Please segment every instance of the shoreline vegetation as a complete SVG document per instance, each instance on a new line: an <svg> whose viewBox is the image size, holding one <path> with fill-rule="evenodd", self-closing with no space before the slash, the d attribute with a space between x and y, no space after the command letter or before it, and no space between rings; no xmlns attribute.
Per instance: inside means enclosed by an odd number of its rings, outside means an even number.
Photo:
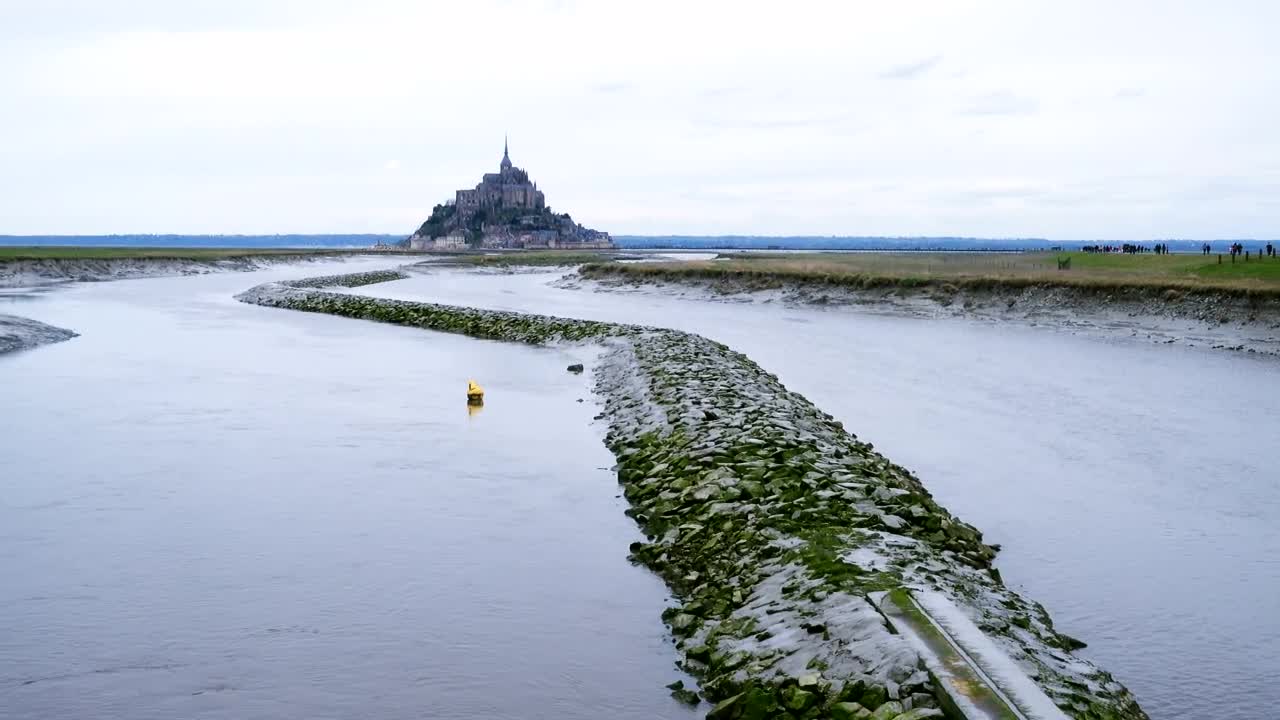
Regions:
<svg viewBox="0 0 1280 720"><path fill-rule="evenodd" d="M857 289L934 287L964 289L1022 289L1028 287L1065 287L1106 292L1123 289L1183 293L1213 293L1262 298L1280 298L1280 258L1252 257L1249 261L1224 255L1220 263L1217 255L1137 255L1084 253L863 253L722 253L712 261L661 262L623 265L593 263L582 266L584 276L608 274L667 280L690 278L713 280L730 278L751 281L764 289L786 283L810 283Z"/></svg>
<svg viewBox="0 0 1280 720"><path fill-rule="evenodd" d="M630 558L662 577L675 601L663 614L681 658L678 666L698 680L697 694L673 682L672 694L690 703L710 702L707 718L733 720L773 718L911 720L940 716L949 703L945 686L908 639L894 632L874 598L915 592L953 606L1029 676L1065 715L1081 720L1143 720L1147 717L1128 690L1104 671L1072 652L1084 644L1056 630L1045 609L1006 587L992 562L998 550L984 542L981 533L940 507L917 477L884 457L744 355L702 336L673 330L361 296L327 288L349 288L407 277L400 269L259 285L236 296L242 302L398 324L489 339L535 344L590 343L606 348L593 372L607 430L605 442L617 459L617 478L645 539L630 546Z"/></svg>
<svg viewBox="0 0 1280 720"><path fill-rule="evenodd" d="M274 264L367 256L390 256L411 258L441 265L462 265L497 268L570 266L627 259L640 259L644 256L617 251L550 250L462 250L429 252L411 251L385 246L374 249L338 248L255 248L63 246L46 245L42 246L0 246L0 288L70 281L95 281L164 275L193 274L204 272L252 270Z"/></svg>
<svg viewBox="0 0 1280 720"><path fill-rule="evenodd" d="M1004 255L937 253L790 254L784 257L755 253L722 255L720 260L621 264L591 263L580 266L578 276L605 290L649 285L664 292L706 293L701 297L828 306L848 305L920 317L959 317L1057 328L1079 334L1146 339L1151 342L1280 355L1280 258L1226 259L1219 265L1216 255L1097 255L1089 253L1028 253ZM577 279L563 280L563 287L577 287Z"/></svg>

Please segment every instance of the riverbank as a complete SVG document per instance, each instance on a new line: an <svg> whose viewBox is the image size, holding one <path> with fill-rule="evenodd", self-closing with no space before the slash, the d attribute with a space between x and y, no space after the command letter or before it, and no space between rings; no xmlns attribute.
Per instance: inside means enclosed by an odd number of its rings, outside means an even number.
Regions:
<svg viewBox="0 0 1280 720"><path fill-rule="evenodd" d="M75 332L22 317L0 314L0 354L19 351L45 344L64 341L77 336Z"/></svg>
<svg viewBox="0 0 1280 720"><path fill-rule="evenodd" d="M565 279L561 286L578 287L606 290L651 289L709 299L851 307L924 317L955 317L1053 327L1080 334L1141 339L1145 341L1280 355L1280 290L1272 289L1269 279L1243 277L1227 280L1192 280L1182 277L1119 274L1108 272L1059 277L1028 267L1010 269L1006 274L979 275L953 268L928 274L831 272L831 264L812 266L799 261L780 266L771 261L741 261L692 263L592 264L581 266L578 277ZM928 258L909 258L912 267L927 267ZM1251 263L1269 272L1268 262ZM1123 257L1122 261L1149 259ZM1035 257L1015 261L1026 264ZM1002 262L982 257L983 262Z"/></svg>
<svg viewBox="0 0 1280 720"><path fill-rule="evenodd" d="M103 281L147 277L199 274L211 272L246 272L281 264L340 259L366 255L369 251L360 250L238 249L205 248L95 247L24 247L0 246L0 287L23 287L75 281Z"/></svg>
<svg viewBox="0 0 1280 720"><path fill-rule="evenodd" d="M682 667L698 678L703 697L716 705L712 717L866 717L928 717L939 702L934 679L921 669L921 656L900 636L892 633L869 596L902 588L942 593L1036 679L1037 685L1071 716L1079 718L1146 718L1126 689L1101 670L1070 652L1081 643L1058 633L1043 608L1006 588L991 563L995 553L978 531L940 508L916 476L893 464L746 357L701 336L670 330L355 296L312 288L350 284L339 276L298 283L270 283L238 295L244 302L389 322L486 338L532 343L591 342L609 347L595 371L596 386L605 403L606 442L618 460L618 479L648 540L631 546L632 557L664 578L680 604L663 615L684 657Z"/></svg>

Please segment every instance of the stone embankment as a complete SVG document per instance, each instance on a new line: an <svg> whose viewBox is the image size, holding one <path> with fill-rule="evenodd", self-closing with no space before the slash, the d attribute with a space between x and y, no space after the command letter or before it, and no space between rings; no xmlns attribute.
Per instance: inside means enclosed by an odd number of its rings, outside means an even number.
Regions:
<svg viewBox="0 0 1280 720"><path fill-rule="evenodd" d="M294 288L309 288L344 287L351 288L408 278L408 274L400 270L379 270L372 271L306 278L287 282L288 286Z"/></svg>
<svg viewBox="0 0 1280 720"><path fill-rule="evenodd" d="M886 459L741 353L697 335L671 330L365 297L315 288L366 283L334 278L262 285L237 296L244 302L395 323L486 338L529 343L592 342L606 347L594 375L620 484L646 540L631 545L631 557L665 579L677 603L663 614L682 656L681 667L698 679L701 698L711 703L709 718L860 718L912 720L943 715L937 679L915 647L892 629L872 597L907 589L942 597L956 606L1068 716L1081 719L1146 719L1129 691L1102 670L1072 653L1083 644L1055 630L1044 608L1005 587L992 561L996 553L977 530L938 505L916 476ZM700 698L676 684L673 694L697 703Z"/></svg>
<svg viewBox="0 0 1280 720"><path fill-rule="evenodd" d="M32 348L39 345L67 340L77 336L75 332L26 318L8 315L0 315L0 354Z"/></svg>

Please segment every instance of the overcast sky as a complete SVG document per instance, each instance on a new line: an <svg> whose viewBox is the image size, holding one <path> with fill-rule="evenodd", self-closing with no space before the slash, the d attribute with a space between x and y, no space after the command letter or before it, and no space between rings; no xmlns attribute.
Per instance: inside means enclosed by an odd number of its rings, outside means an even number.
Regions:
<svg viewBox="0 0 1280 720"><path fill-rule="evenodd" d="M0 0L0 233L156 233L411 232L438 203L497 168L506 132L515 164L528 170L554 209L613 234L775 234L1035 236L1053 238L1280 237L1280 3L1233 1L1045 0L905 2L571 2L251 0Z"/></svg>

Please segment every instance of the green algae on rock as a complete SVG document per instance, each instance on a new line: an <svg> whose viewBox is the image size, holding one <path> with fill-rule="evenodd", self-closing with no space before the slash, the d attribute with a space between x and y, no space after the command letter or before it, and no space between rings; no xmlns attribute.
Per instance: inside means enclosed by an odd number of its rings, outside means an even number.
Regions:
<svg viewBox="0 0 1280 720"><path fill-rule="evenodd" d="M237 296L245 302L389 322L491 339L529 343L594 342L606 348L593 372L608 429L605 442L617 459L616 472L632 516L647 536L630 547L631 558L662 577L679 603L662 614L682 655L681 668L698 679L701 696L711 703L710 718L934 717L939 706L934 679L913 646L894 632L868 595L903 588L941 593L956 605L1068 715L1079 719L1139 720L1147 718L1127 689L1091 663L1071 654L1078 641L1056 632L1044 608L1006 588L991 563L996 554L978 531L937 504L917 477L889 461L741 353L697 335L672 330L357 296L311 288L352 285L333 278L263 285Z"/></svg>

